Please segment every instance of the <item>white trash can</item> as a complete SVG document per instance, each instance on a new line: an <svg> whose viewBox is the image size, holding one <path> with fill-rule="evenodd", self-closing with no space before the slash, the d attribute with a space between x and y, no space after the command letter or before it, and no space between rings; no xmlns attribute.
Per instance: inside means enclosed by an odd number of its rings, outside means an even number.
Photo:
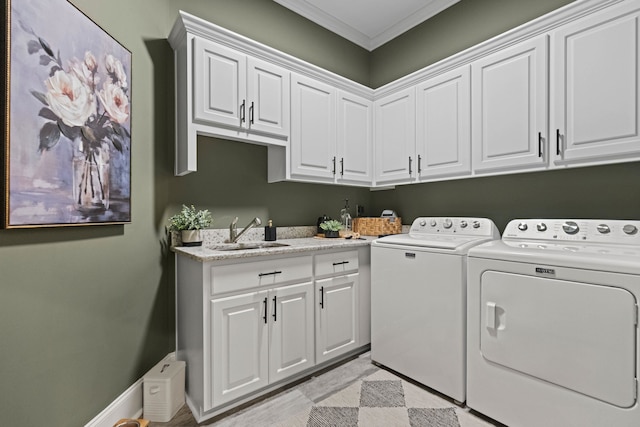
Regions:
<svg viewBox="0 0 640 427"><path fill-rule="evenodd" d="M145 419L156 422L169 422L185 402L184 389L185 391L185 369L186 365L184 361L177 361L172 358L167 357L152 368L143 378L143 414Z"/></svg>

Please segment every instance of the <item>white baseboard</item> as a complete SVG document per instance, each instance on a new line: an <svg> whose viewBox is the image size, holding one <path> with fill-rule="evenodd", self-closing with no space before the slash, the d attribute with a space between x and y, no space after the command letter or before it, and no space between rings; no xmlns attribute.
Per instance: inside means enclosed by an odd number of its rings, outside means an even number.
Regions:
<svg viewBox="0 0 640 427"><path fill-rule="evenodd" d="M128 418L138 418L142 415L143 409L143 379L141 378L131 386L91 421L84 426L87 427L113 427L118 420Z"/></svg>
<svg viewBox="0 0 640 427"><path fill-rule="evenodd" d="M112 427L121 419L133 419L140 418L143 413L143 378L140 378L93 419L84 426L87 427ZM167 355L163 360L171 358L175 361L175 351Z"/></svg>

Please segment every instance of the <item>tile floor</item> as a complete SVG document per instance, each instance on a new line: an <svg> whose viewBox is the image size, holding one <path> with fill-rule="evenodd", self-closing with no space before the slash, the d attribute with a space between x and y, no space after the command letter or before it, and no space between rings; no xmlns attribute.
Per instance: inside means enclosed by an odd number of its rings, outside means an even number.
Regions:
<svg viewBox="0 0 640 427"><path fill-rule="evenodd" d="M207 420L200 424L195 421L188 407L184 405L172 420L166 423L151 422L149 427L185 427L208 426L218 427L273 426L284 427L337 425L358 425L363 426L386 425L485 427L499 424L478 417L436 393L399 378L371 363L369 352L318 374L290 388L258 401L247 407ZM416 399L421 399L421 406L428 406L429 410L419 409L413 403ZM359 410L361 419L357 424L345 421L357 419ZM384 399L386 408L378 407L380 399ZM459 423L450 423L445 421L458 417ZM342 422L330 422L333 418ZM387 417L384 424L378 423Z"/></svg>

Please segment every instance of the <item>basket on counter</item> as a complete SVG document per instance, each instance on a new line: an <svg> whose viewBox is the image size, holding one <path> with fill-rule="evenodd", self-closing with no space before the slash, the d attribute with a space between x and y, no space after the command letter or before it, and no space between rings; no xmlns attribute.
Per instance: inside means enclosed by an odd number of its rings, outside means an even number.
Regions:
<svg viewBox="0 0 640 427"><path fill-rule="evenodd" d="M390 218L372 217L355 217L352 222L353 231L359 233L360 235L375 236L389 234L398 234L402 232L402 219L399 217Z"/></svg>

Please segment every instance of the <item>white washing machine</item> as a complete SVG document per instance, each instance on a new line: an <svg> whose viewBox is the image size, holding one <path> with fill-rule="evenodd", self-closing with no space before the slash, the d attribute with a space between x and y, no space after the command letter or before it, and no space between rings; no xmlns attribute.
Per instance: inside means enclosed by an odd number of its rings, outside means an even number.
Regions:
<svg viewBox="0 0 640 427"><path fill-rule="evenodd" d="M500 239L499 232L492 220L481 218L457 218L421 217L414 221L408 234L393 235L374 240L371 247L371 356L373 361L396 371L461 402L465 401L466 255L470 247L494 239Z"/></svg>
<svg viewBox="0 0 640 427"><path fill-rule="evenodd" d="M512 220L505 229L502 240L488 243L473 248L469 251L468 281L467 406L510 426L581 427L640 427L640 408L638 404L638 371L640 367L638 324L638 301L640 294L640 221L600 220L528 220Z"/></svg>

